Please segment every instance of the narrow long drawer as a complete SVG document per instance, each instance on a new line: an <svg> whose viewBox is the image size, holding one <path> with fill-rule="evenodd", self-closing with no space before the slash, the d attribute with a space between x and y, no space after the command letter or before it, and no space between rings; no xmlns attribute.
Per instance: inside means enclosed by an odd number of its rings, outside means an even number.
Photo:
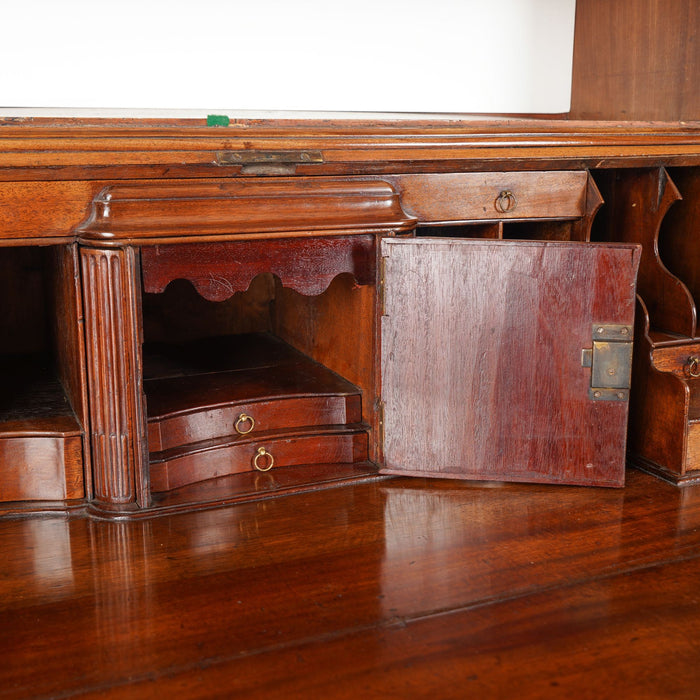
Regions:
<svg viewBox="0 0 700 700"><path fill-rule="evenodd" d="M295 434L270 436L266 439L254 439L232 442L216 442L210 441L187 450L173 450L151 456L150 476L152 492L162 492L200 481L238 473L256 471L273 471L280 468L311 464L360 462L368 460L368 435L363 426L343 429L311 432L306 430Z"/></svg>
<svg viewBox="0 0 700 700"><path fill-rule="evenodd" d="M409 214L416 217L420 223L432 223L540 219L575 219L581 217L585 211L588 174L584 171L547 171L543 172L464 173L398 176L396 182L401 194L402 207Z"/></svg>

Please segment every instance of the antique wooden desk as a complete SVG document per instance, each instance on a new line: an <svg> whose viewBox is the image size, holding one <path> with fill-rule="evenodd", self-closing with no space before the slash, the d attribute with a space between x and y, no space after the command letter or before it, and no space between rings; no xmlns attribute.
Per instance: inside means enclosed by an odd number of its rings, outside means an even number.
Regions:
<svg viewBox="0 0 700 700"><path fill-rule="evenodd" d="M170 121L0 119L0 346L3 380L0 390L0 514L88 511L98 516L127 517L204 507L389 474L622 486L629 405L629 457L633 463L677 483L691 483L700 476L700 343L695 302L700 296L700 257L695 239L700 213L700 126L531 120L395 121L232 121L226 126L207 126L206 120Z"/></svg>

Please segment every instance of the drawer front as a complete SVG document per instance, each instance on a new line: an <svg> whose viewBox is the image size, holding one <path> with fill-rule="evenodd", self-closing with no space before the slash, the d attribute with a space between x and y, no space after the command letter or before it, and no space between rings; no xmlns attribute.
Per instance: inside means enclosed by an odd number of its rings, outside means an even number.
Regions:
<svg viewBox="0 0 700 700"><path fill-rule="evenodd" d="M175 456L158 461L152 461L150 468L151 490L155 492L165 491L203 480L239 473L258 470L273 471L280 468L310 464L335 463L349 463L366 461L368 457L368 436L364 430L346 431L335 433L296 435L227 444Z"/></svg>
<svg viewBox="0 0 700 700"><path fill-rule="evenodd" d="M681 344L655 348L652 353L652 361L655 368L662 372L667 372L686 379L691 379L700 378L700 342L689 342Z"/></svg>
<svg viewBox="0 0 700 700"><path fill-rule="evenodd" d="M584 216L588 175L586 171L548 171L541 172L469 173L401 176L396 179L396 185L400 188L402 206L406 212L424 223L542 219L574 219Z"/></svg>
<svg viewBox="0 0 700 700"><path fill-rule="evenodd" d="M78 436L68 437L55 437L19 436L0 439L0 502L80 499L84 497L82 454L82 438Z"/></svg>
<svg viewBox="0 0 700 700"><path fill-rule="evenodd" d="M196 442L227 437L244 438L255 437L262 433L310 426L335 425L361 422L361 401L358 395L348 396L321 396L238 403L214 408L205 408L182 415L149 420L149 451L156 452Z"/></svg>

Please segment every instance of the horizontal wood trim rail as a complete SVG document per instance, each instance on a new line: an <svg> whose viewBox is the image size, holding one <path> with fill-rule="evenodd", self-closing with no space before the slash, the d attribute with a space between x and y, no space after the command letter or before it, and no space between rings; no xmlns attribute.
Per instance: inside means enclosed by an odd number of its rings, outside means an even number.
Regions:
<svg viewBox="0 0 700 700"><path fill-rule="evenodd" d="M338 234L344 232L372 231L391 233L411 230L416 222L402 211L398 195L391 185L381 181L295 180L283 180L189 184L122 186L107 187L94 198L90 218L76 230L81 242L101 245L146 242L150 240L181 240L189 238L200 240L204 237L229 237L233 235L293 233L297 236Z"/></svg>
<svg viewBox="0 0 700 700"><path fill-rule="evenodd" d="M421 120L325 120L236 120L228 127L207 127L197 121L81 120L0 119L0 180L131 179L142 177L227 177L240 175L242 166L218 165L218 151L320 151L323 161L297 165L296 175L391 173L399 166L403 172L444 172L456 169L570 168L575 160L583 167L600 167L627 162L657 162L662 158L667 165L700 163L700 123L609 122L495 118L491 119Z"/></svg>

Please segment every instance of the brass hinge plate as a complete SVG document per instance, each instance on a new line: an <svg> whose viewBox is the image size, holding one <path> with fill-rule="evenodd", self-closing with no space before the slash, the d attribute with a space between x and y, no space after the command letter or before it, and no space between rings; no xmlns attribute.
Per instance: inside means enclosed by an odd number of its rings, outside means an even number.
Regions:
<svg viewBox="0 0 700 700"><path fill-rule="evenodd" d="M324 162L323 154L319 151L220 151L216 153L217 164L221 166L241 166L241 175L291 175L295 173L297 166Z"/></svg>
<svg viewBox="0 0 700 700"><path fill-rule="evenodd" d="M385 410L385 403L380 399L377 403L377 420L378 440L379 448L382 454L384 450L384 444L385 432L384 428Z"/></svg>
<svg viewBox="0 0 700 700"><path fill-rule="evenodd" d="M629 391L631 384L631 377L633 342L633 327L628 325L610 324L592 324L592 348L582 349L581 366L591 367L591 382L589 390L589 396L592 400L625 401L629 400Z"/></svg>
<svg viewBox="0 0 700 700"><path fill-rule="evenodd" d="M321 151L266 151L251 150L247 151L219 151L216 155L218 165L265 165L324 163L324 159Z"/></svg>
<svg viewBox="0 0 700 700"><path fill-rule="evenodd" d="M381 256L380 259L379 284L378 295L379 293L379 298L380 316L386 316L386 287L385 289L386 261L388 256Z"/></svg>

